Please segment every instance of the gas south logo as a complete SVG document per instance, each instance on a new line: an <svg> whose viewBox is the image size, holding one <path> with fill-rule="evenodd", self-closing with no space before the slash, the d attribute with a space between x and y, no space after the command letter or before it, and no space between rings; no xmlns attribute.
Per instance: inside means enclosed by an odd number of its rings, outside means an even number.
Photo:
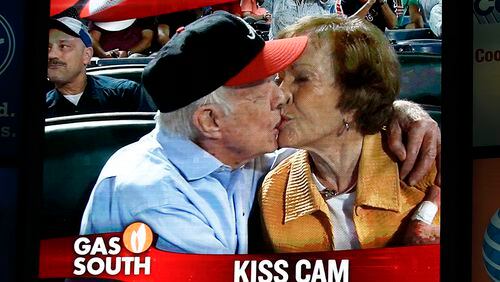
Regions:
<svg viewBox="0 0 500 282"><path fill-rule="evenodd" d="M153 234L149 226L145 224L140 222L136 222L128 226L125 230L122 237L123 238L123 242L127 250L133 253L137 254L142 253L149 249L152 243L153 239Z"/></svg>
<svg viewBox="0 0 500 282"><path fill-rule="evenodd" d="M74 267L73 274L79 276L87 274L95 275L99 275L103 274L112 275L122 274L127 275L150 275L151 257L127 256L119 256L122 246L133 254L138 254L143 253L149 249L153 241L153 232L147 224L140 222L136 222L129 225L124 231L121 237L115 236L106 238L101 236L95 237L80 237L75 240L74 245L74 252L79 256L73 262Z"/></svg>

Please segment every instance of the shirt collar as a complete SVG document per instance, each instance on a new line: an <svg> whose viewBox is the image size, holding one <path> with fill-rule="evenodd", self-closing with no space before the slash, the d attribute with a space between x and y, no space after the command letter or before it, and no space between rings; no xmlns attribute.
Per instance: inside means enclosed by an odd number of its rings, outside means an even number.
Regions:
<svg viewBox="0 0 500 282"><path fill-rule="evenodd" d="M368 135L364 137L362 150L360 159L356 192L355 206L360 205L396 211L400 211L401 204L400 199L400 193L399 176L397 164L383 151L381 133L373 135ZM307 215L319 210L328 213L328 208L313 180L307 151L301 150L292 156L289 176L285 193L285 223L298 218L302 216Z"/></svg>
<svg viewBox="0 0 500 282"><path fill-rule="evenodd" d="M227 167L212 155L187 138L170 132L164 129L160 130L157 125L155 129L157 141L161 144L166 156L179 170L187 180L194 180L202 178L212 173L221 167Z"/></svg>

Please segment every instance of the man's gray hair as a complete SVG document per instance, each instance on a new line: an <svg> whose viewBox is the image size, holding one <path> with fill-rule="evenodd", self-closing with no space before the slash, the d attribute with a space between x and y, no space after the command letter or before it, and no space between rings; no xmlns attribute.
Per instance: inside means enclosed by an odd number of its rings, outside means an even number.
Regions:
<svg viewBox="0 0 500 282"><path fill-rule="evenodd" d="M156 121L159 126L160 130L165 130L186 137L191 140L195 140L199 135L199 131L194 125L192 119L194 112L201 106L211 104L219 105L225 114L232 112L232 105L229 101L228 97L231 91L228 87L221 86L208 95L199 99L184 107L172 112L164 113L158 112L155 118Z"/></svg>

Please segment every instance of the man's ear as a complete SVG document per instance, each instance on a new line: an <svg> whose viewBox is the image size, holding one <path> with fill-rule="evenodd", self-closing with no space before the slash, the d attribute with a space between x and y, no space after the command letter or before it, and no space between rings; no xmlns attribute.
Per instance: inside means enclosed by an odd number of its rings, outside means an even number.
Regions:
<svg viewBox="0 0 500 282"><path fill-rule="evenodd" d="M85 49L84 47L83 58L83 63L86 65L90 64L91 59L93 55L93 48L91 47L86 47Z"/></svg>
<svg viewBox="0 0 500 282"><path fill-rule="evenodd" d="M193 115L193 123L195 127L199 130L200 134L206 138L213 139L217 139L221 138L221 134L220 121L225 115L222 109L216 105L210 104L201 106L197 109Z"/></svg>

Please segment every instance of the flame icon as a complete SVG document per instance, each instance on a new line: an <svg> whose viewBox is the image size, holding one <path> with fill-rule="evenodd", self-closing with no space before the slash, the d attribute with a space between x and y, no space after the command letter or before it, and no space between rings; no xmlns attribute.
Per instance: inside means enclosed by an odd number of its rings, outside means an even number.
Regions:
<svg viewBox="0 0 500 282"><path fill-rule="evenodd" d="M140 222L136 222L129 225L125 230L123 234L123 242L127 250L131 252L136 254L144 252L149 249L152 243L153 238L153 234L150 228L147 224Z"/></svg>
<svg viewBox="0 0 500 282"><path fill-rule="evenodd" d="M137 231L133 230L131 236L131 241L132 251L135 253L140 253L144 246L146 239L146 232L145 225L143 224L142 223Z"/></svg>

